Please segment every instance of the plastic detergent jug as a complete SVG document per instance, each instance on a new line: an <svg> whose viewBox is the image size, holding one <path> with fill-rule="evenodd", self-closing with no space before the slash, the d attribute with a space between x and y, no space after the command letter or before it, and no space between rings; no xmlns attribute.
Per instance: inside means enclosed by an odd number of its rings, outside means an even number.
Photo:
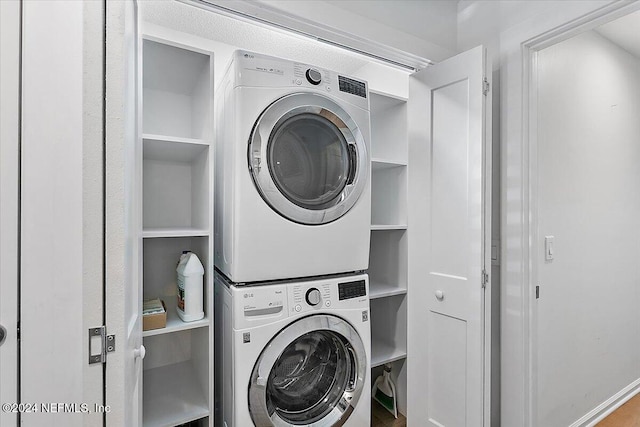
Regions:
<svg viewBox="0 0 640 427"><path fill-rule="evenodd" d="M186 322L190 322L204 318L203 303L203 287L204 267L196 255L191 252L184 252L181 256L176 270L177 272L178 295L177 302L177 312L180 318Z"/></svg>

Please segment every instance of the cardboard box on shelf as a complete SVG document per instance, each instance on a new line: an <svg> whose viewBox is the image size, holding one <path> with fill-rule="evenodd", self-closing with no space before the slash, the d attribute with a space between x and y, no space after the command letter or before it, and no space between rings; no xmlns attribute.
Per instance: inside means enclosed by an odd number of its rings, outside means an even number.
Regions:
<svg viewBox="0 0 640 427"><path fill-rule="evenodd" d="M166 327L166 319L167 315L165 302L159 299L145 300L143 306L143 331L158 329Z"/></svg>

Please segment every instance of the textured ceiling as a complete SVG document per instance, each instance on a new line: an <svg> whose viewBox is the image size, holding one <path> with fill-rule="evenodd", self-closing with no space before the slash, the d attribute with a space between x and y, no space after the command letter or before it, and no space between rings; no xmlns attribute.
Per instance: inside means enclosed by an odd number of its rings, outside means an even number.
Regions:
<svg viewBox="0 0 640 427"><path fill-rule="evenodd" d="M449 0L325 0L325 2L334 6L360 15L371 20L426 41L428 41L453 51L457 49L457 1Z"/></svg>
<svg viewBox="0 0 640 427"><path fill-rule="evenodd" d="M140 11L144 27L146 22L200 37L211 41L210 49L216 51L216 77L220 77L233 51L238 48L312 64L325 68L352 74L371 61L361 56L348 52L330 45L311 40L308 38L256 24L232 18L216 13L212 13L196 7L174 1L158 1L148 0L139 2Z"/></svg>

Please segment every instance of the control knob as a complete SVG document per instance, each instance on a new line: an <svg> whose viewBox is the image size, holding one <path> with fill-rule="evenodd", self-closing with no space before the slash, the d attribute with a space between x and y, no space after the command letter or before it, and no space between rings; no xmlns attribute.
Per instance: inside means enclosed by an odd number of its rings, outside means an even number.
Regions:
<svg viewBox="0 0 640 427"><path fill-rule="evenodd" d="M306 301L309 305L314 306L318 305L320 303L321 297L320 291L316 288L310 288L306 293Z"/></svg>
<svg viewBox="0 0 640 427"><path fill-rule="evenodd" d="M306 77L309 82L314 85L318 85L321 83L322 79L321 73L317 70L313 69L308 69L306 72Z"/></svg>

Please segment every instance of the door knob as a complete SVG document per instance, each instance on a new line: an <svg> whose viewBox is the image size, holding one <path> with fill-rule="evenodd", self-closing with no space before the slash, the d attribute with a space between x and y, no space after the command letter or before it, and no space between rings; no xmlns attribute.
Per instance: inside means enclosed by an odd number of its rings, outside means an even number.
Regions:
<svg viewBox="0 0 640 427"><path fill-rule="evenodd" d="M7 333L7 332L4 326L0 325L0 346L4 343Z"/></svg>
<svg viewBox="0 0 640 427"><path fill-rule="evenodd" d="M436 290L435 295L438 300L441 301L444 299L444 294L442 290Z"/></svg>
<svg viewBox="0 0 640 427"><path fill-rule="evenodd" d="M139 359L143 360L146 354L146 350L143 344L142 346L141 344L140 348L134 349L134 358Z"/></svg>

